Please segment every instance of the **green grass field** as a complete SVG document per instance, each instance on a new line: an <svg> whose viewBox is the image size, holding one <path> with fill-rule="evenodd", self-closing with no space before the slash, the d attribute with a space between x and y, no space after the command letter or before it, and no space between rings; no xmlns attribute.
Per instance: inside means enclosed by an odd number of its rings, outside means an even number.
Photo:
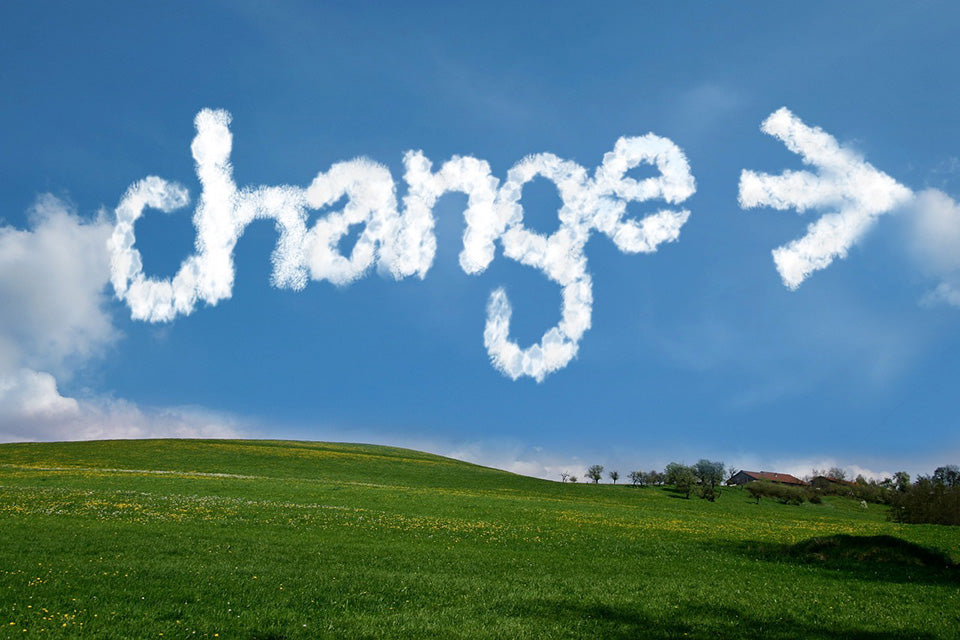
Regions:
<svg viewBox="0 0 960 640"><path fill-rule="evenodd" d="M373 446L298 442L163 440L0 445L0 637L177 638L461 637L466 638L960 638L960 528L887 523L882 507L837 498L798 507L763 501L757 505L741 490L725 490L719 501L685 500L666 489L546 482L409 450Z"/></svg>

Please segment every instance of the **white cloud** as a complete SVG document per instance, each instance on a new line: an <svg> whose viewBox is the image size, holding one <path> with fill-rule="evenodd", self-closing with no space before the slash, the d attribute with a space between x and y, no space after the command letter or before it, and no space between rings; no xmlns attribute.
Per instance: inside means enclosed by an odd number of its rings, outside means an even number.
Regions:
<svg viewBox="0 0 960 640"><path fill-rule="evenodd" d="M238 437L243 428L243 424L229 416L194 408L143 409L130 402L103 398L76 399L62 396L52 375L25 369L0 377L0 441L49 441L130 438L179 437L194 437L213 438Z"/></svg>
<svg viewBox="0 0 960 640"><path fill-rule="evenodd" d="M940 302L960 307L960 203L938 189L928 189L918 193L905 210L905 218L908 222L908 245L911 255L925 274L939 281L936 287L925 296L924 301L928 303Z"/></svg>
<svg viewBox="0 0 960 640"><path fill-rule="evenodd" d="M118 297L126 301L135 320L168 321L193 312L198 301L213 305L231 296L234 275L233 250L245 227L256 218L274 219L281 235L273 255L273 285L301 290L310 278L347 286L374 266L398 279L414 275L425 277L437 252L432 208L444 192L464 192L468 197L460 263L465 273L482 273L493 260L498 239L506 257L539 270L562 288L561 321L533 345L523 349L509 338L510 304L503 288L491 293L483 341L494 366L512 379L525 375L541 381L546 375L567 365L576 355L580 339L590 327L593 292L583 248L594 229L607 235L624 252L654 252L661 243L675 241L690 212L664 209L637 221L626 217L627 203L659 199L675 205L691 196L696 188L686 159L675 143L654 135L620 139L591 178L583 167L547 153L526 157L510 169L503 184L491 175L488 163L471 157L453 157L434 173L431 162L416 150L404 155L408 189L400 211L394 182L386 167L364 158L338 163L318 175L306 189L289 186L239 189L234 183L229 159L232 143L229 113L206 109L195 117L197 133L191 147L202 191L194 216L197 252L186 259L173 279L156 280L144 275L133 227L147 206L168 212L188 204L186 188L151 176L131 186L116 209L116 224L110 240L113 286ZM563 201L559 229L548 237L523 226L522 187L539 175L555 183ZM364 227L349 256L342 255L337 245L354 224ZM661 175L637 182L625 173L642 163L655 164ZM328 213L307 229L307 211L330 207L346 197L344 209Z"/></svg>
<svg viewBox="0 0 960 640"><path fill-rule="evenodd" d="M97 356L118 337L106 305L109 299L105 291L110 273L109 256L106 245L113 226L101 218L82 220L67 204L49 195L41 196L30 212L31 230L22 230L7 226L0 227L0 409L0 440L54 440L130 437L181 436L224 436L236 433L235 420L194 409L143 410L128 402L101 398L72 398L61 395L56 378L70 378L76 367Z"/></svg>
<svg viewBox="0 0 960 640"><path fill-rule="evenodd" d="M7 372L0 380L0 425L18 420L61 420L72 416L78 412L79 404L75 399L63 397L59 394L55 378L48 373L23 369L16 372Z"/></svg>
<svg viewBox="0 0 960 640"><path fill-rule="evenodd" d="M474 442L451 446L429 446L425 449L440 455L522 475L549 480L561 481L561 473L571 474L583 480L588 466L574 456L568 456L552 452L545 451L540 447L530 447L516 443L500 442Z"/></svg>
<svg viewBox="0 0 960 640"><path fill-rule="evenodd" d="M31 231L5 226L0 229L0 370L10 370L26 366L64 372L71 361L87 359L97 354L116 337L113 325L103 306L107 299L104 288L110 270L104 244L110 232L110 225L103 220L84 221L77 217L65 203L49 195L40 198L30 212Z"/></svg>
<svg viewBox="0 0 960 640"><path fill-rule="evenodd" d="M791 151L801 155L804 164L815 166L818 173L788 170L777 176L743 170L739 187L739 201L742 208L768 206L783 210L792 208L801 213L810 208L830 211L808 226L807 234L773 251L775 264L786 286L794 290L814 271L826 268L837 258L845 258L849 249L863 236L881 214L890 212L911 198L911 191L868 163L850 149L840 146L834 138L819 128L808 126L784 107L772 114L762 125L762 131L782 140Z"/></svg>

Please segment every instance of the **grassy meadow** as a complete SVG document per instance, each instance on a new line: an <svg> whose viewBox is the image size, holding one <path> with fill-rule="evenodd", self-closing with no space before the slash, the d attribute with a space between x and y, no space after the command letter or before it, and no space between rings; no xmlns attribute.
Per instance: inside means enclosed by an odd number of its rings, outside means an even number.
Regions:
<svg viewBox="0 0 960 640"><path fill-rule="evenodd" d="M0 445L0 638L426 638L913 638L960 638L960 528L887 523L883 507L830 497L821 505L789 506L766 500L757 505L740 489L725 489L717 503L679 497L668 489L542 481L409 450L363 445L297 442L158 440Z"/></svg>

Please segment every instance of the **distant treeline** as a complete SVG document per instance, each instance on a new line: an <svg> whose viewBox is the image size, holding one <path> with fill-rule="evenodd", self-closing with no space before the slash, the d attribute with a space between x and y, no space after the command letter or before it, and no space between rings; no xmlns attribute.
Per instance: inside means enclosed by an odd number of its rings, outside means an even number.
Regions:
<svg viewBox="0 0 960 640"><path fill-rule="evenodd" d="M774 499L782 503L798 505L806 501L820 505L823 496L840 496L860 500L863 504L870 503L890 506L889 519L903 523L927 523L949 525L960 525L960 469L956 464L939 467L930 475L919 475L913 483L909 474L902 471L880 481L868 480L861 475L849 482L843 470L836 467L824 471L815 469L805 480L809 483L804 486L790 485L767 481L756 481L746 484L744 488L758 502L763 498ZM668 464L663 471L632 471L626 475L634 486L670 485L688 499L692 494L713 502L720 497L723 480L733 478L740 470L721 462L702 459L692 466L674 462ZM594 465L587 470L586 479L597 483L603 478L604 466ZM564 472L560 478L565 482L576 482L578 478ZM609 471L608 476L615 484L620 476L618 471Z"/></svg>
<svg viewBox="0 0 960 640"><path fill-rule="evenodd" d="M702 459L694 465L689 466L674 462L667 465L663 472L655 471L631 471L627 476L634 486L671 485L684 494L688 498L694 493L705 499L712 501L719 497L724 479L736 474L739 470L726 467L723 462ZM603 477L604 466L594 465L587 470L585 478L597 484ZM561 482L577 482L578 478L564 471L561 475ZM615 484L620 477L619 471L613 470L606 474Z"/></svg>
<svg viewBox="0 0 960 640"><path fill-rule="evenodd" d="M955 465L937 468L932 476L919 476L916 481L900 490L892 492L890 518L895 521L905 523L926 523L948 525L960 525L960 469Z"/></svg>
<svg viewBox="0 0 960 640"><path fill-rule="evenodd" d="M824 495L839 495L890 506L889 519L903 523L923 523L953 525L960 525L960 468L956 465L946 465L935 469L932 475L919 475L913 483L909 474L902 471L879 482L866 480L859 475L854 482L838 481L830 478L814 477L810 484Z"/></svg>

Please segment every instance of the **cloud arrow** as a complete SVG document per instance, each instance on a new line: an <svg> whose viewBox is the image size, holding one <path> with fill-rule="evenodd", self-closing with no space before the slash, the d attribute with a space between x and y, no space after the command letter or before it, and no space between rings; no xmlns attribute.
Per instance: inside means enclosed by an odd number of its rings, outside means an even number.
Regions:
<svg viewBox="0 0 960 640"><path fill-rule="evenodd" d="M781 140L791 151L800 155L804 164L816 167L817 173L787 170L778 176L742 170L739 186L739 203L742 209L765 206L781 210L794 209L801 213L808 209L829 211L808 227L806 235L772 251L777 269L787 287L794 290L814 271L827 267L836 258L845 258L848 250L874 223L877 217L900 206L912 197L912 192L889 176L873 167L855 152L839 145L835 138L819 128L807 126L784 106L772 114L762 123L761 130Z"/></svg>

